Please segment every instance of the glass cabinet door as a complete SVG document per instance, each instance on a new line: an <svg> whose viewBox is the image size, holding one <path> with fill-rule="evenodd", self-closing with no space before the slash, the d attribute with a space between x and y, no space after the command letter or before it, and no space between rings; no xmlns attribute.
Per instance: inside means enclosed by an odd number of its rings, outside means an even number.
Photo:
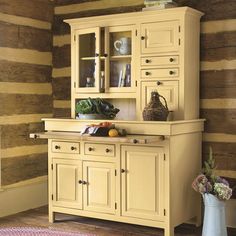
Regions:
<svg viewBox="0 0 236 236"><path fill-rule="evenodd" d="M101 47L100 40L100 29L99 27L93 28L81 30L78 30L76 36L76 54L77 52L75 65L76 71L76 88L77 92L99 92L99 86L100 54Z"/></svg>
<svg viewBox="0 0 236 236"><path fill-rule="evenodd" d="M108 78L110 78L106 81L108 84L108 88L109 92L132 92L134 85L134 80L131 79L134 73L133 64L134 57L133 55L135 50L134 47L134 38L135 30L133 26L118 26L116 27L109 27L108 39L109 49L109 68L107 68L108 72Z"/></svg>

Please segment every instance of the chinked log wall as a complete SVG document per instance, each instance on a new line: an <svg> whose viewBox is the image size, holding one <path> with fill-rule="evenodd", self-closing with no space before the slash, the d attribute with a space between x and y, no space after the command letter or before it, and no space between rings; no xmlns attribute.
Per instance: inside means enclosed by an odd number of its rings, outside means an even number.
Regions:
<svg viewBox="0 0 236 236"><path fill-rule="evenodd" d="M212 146L215 157L217 161L218 174L227 177L232 184L236 185L236 91L236 6L236 0L177 0L180 6L189 6L204 12L205 16L202 18L201 39L201 117L206 118L205 132L203 137L204 141L203 146L203 156L206 160L209 150L209 146ZM143 0L134 0L130 1L124 0L92 0L88 1L78 0L56 0L53 30L53 95L54 99L53 104L55 117L66 116L70 116L70 30L68 25L63 23L63 19L100 15L127 12L140 11L143 6ZM234 198L236 198L235 190L234 192Z"/></svg>
<svg viewBox="0 0 236 236"><path fill-rule="evenodd" d="M43 131L43 124L39 121L43 117L52 117L52 88L51 84L52 60L52 38L51 25L53 17L53 4L48 0L0 0L0 105L1 147L1 184L5 187L10 187L14 184L23 181L45 179L47 174L47 145L46 141L40 141L36 142L29 139L29 133Z"/></svg>

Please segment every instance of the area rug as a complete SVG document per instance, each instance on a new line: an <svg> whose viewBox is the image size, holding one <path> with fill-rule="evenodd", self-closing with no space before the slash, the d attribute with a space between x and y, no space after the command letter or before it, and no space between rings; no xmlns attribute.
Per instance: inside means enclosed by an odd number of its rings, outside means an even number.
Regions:
<svg viewBox="0 0 236 236"><path fill-rule="evenodd" d="M0 228L0 236L96 236L93 234L88 234L73 232L68 232L60 230L54 229L43 228L31 227L14 227L10 228Z"/></svg>

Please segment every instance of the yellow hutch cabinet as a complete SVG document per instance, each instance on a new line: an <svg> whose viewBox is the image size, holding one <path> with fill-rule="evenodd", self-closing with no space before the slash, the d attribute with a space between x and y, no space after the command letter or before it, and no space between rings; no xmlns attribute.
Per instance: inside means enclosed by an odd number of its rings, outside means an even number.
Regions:
<svg viewBox="0 0 236 236"><path fill-rule="evenodd" d="M191 188L191 182L201 168L201 145L204 120L198 119L199 111L199 33L201 12L185 7L162 10L130 13L66 20L71 25L71 59L72 63L71 94L72 99L71 104L72 119L44 119L46 133L32 134L34 138L48 138L49 202L49 221L53 223L57 212L148 226L163 228L166 236L174 236L174 228L180 224L191 221L197 225L201 223L200 198ZM77 101L89 97L94 98L98 97L106 99L120 108L120 115L112 121L117 127L126 129L129 134L125 137L96 137L79 135L85 125L102 122L98 120L81 120L75 119L75 105ZM142 121L142 110L149 101L150 95L154 89L166 98L169 108L173 113L172 120L163 122L153 121Z"/></svg>

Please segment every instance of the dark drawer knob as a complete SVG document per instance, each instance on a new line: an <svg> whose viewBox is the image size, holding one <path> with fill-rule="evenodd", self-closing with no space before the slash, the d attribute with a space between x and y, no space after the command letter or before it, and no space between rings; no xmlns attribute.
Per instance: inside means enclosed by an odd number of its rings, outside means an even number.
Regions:
<svg viewBox="0 0 236 236"><path fill-rule="evenodd" d="M150 63L152 61L148 59L145 60L146 63Z"/></svg>
<svg viewBox="0 0 236 236"><path fill-rule="evenodd" d="M71 149L73 151L77 149L76 147L72 146Z"/></svg>
<svg viewBox="0 0 236 236"><path fill-rule="evenodd" d="M170 58L169 61L172 62L174 61L174 58Z"/></svg>
<svg viewBox="0 0 236 236"><path fill-rule="evenodd" d="M91 147L88 148L89 151L93 151L94 149Z"/></svg>
<svg viewBox="0 0 236 236"><path fill-rule="evenodd" d="M97 53L95 53L95 57L98 57L100 55Z"/></svg>
<svg viewBox="0 0 236 236"><path fill-rule="evenodd" d="M169 74L172 75L176 72L173 71L169 71Z"/></svg>
<svg viewBox="0 0 236 236"><path fill-rule="evenodd" d="M134 144L138 143L138 141L139 140L135 139L133 141Z"/></svg>
<svg viewBox="0 0 236 236"><path fill-rule="evenodd" d="M141 40L144 40L145 38L145 36L141 36Z"/></svg>
<svg viewBox="0 0 236 236"><path fill-rule="evenodd" d="M121 169L121 173L125 173L125 169Z"/></svg>
<svg viewBox="0 0 236 236"><path fill-rule="evenodd" d="M55 145L55 149L59 150L60 148L60 146L59 145Z"/></svg>
<svg viewBox="0 0 236 236"><path fill-rule="evenodd" d="M145 74L147 76L151 74L150 72L146 71Z"/></svg>
<svg viewBox="0 0 236 236"><path fill-rule="evenodd" d="M85 181L83 181L83 185L86 185L88 183Z"/></svg>
<svg viewBox="0 0 236 236"><path fill-rule="evenodd" d="M109 55L106 53L105 52L104 57L107 57Z"/></svg>
<svg viewBox="0 0 236 236"><path fill-rule="evenodd" d="M157 84L158 86L162 84L162 82L158 81L157 80Z"/></svg>
<svg viewBox="0 0 236 236"><path fill-rule="evenodd" d="M111 150L107 148L105 150L106 153L109 153Z"/></svg>
<svg viewBox="0 0 236 236"><path fill-rule="evenodd" d="M78 183L81 184L84 182L81 180L79 180Z"/></svg>

